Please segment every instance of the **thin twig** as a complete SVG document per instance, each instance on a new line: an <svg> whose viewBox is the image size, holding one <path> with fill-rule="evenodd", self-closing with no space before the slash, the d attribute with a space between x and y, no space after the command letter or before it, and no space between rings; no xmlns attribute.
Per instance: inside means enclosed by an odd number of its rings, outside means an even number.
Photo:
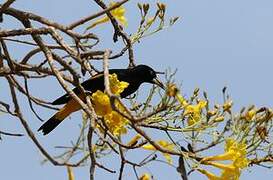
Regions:
<svg viewBox="0 0 273 180"><path fill-rule="evenodd" d="M18 136L16 137L25 136L23 134L13 133L5 132L0 130L0 135L3 134L3 135L12 136Z"/></svg>
<svg viewBox="0 0 273 180"><path fill-rule="evenodd" d="M3 18L2 14L12 3L16 1L17 0L7 0L4 4L0 6L0 24L3 20Z"/></svg>
<svg viewBox="0 0 273 180"><path fill-rule="evenodd" d="M94 180L94 176L96 165L96 160L93 150L92 145L92 141L93 131L94 131L92 126L90 123L87 137L88 143L89 154L90 160L91 160L89 174L90 172L90 180Z"/></svg>

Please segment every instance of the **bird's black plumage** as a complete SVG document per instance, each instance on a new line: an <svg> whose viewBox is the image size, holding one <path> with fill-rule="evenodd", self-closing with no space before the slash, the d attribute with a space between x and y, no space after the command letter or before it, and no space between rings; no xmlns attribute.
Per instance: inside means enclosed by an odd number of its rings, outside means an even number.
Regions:
<svg viewBox="0 0 273 180"><path fill-rule="evenodd" d="M133 93L138 89L141 84L145 82L155 84L154 80L156 77L156 72L150 67L146 65L139 65L135 67L128 69L110 69L109 72L111 74L115 73L120 81L124 81L129 83L129 85L121 94L121 98L127 97L128 96ZM81 84L84 89L90 92L95 92L98 90L104 91L104 77L103 73L100 73L85 81ZM58 105L67 103L71 98L67 93L59 98L52 102L53 105ZM81 93L80 92L79 88L74 88L73 91L77 94Z"/></svg>
<svg viewBox="0 0 273 180"><path fill-rule="evenodd" d="M130 95L136 91L142 83L146 82L149 83L156 84L163 88L163 84L156 79L156 73L151 67L144 65L139 65L129 69L110 69L109 72L111 74L115 73L117 76L119 81L124 81L129 83L128 87L124 89L124 91L119 95L123 98ZM45 135L49 133L54 129L68 116L72 113L81 109L80 105L67 94L66 94L55 100L52 104L55 105L66 104L61 109L38 129L38 131L42 131ZM91 93L93 93L99 90L104 91L104 73L100 73L85 81L81 84L83 88ZM74 94L81 95L79 88L73 88Z"/></svg>

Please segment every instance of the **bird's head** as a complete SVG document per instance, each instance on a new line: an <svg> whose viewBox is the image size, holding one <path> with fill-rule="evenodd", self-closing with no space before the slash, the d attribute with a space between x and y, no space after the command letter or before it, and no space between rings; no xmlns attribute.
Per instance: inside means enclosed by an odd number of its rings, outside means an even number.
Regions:
<svg viewBox="0 0 273 180"><path fill-rule="evenodd" d="M162 82L157 78L157 74L162 74L161 72L157 72L150 67L146 65L139 65L137 66L133 68L132 67L132 71L137 79L138 79L142 82L146 82L158 85L160 87L163 89L164 89L164 86Z"/></svg>

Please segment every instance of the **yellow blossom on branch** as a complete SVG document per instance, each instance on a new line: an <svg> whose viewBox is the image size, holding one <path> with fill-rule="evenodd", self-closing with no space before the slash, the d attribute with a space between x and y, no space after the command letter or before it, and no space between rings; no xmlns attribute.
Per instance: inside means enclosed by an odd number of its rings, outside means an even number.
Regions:
<svg viewBox="0 0 273 180"><path fill-rule="evenodd" d="M202 169L198 168L197 170L208 177L209 180L221 180L221 178L210 172L204 169Z"/></svg>
<svg viewBox="0 0 273 180"><path fill-rule="evenodd" d="M176 96L177 101L178 100L182 107L184 107L188 105L187 99L186 101L183 96L181 94L177 93Z"/></svg>
<svg viewBox="0 0 273 180"><path fill-rule="evenodd" d="M257 111L254 107L253 109L247 111L245 115L245 118L247 121L251 121L254 117L256 115Z"/></svg>
<svg viewBox="0 0 273 180"><path fill-rule="evenodd" d="M174 149L174 144L168 142L163 140L158 141L156 142L159 146L163 148L163 149L172 150ZM157 150L153 145L149 144L146 144L142 146L143 149L155 151ZM168 163L172 164L172 162L171 155L167 153L163 153L163 155L166 159Z"/></svg>
<svg viewBox="0 0 273 180"><path fill-rule="evenodd" d="M140 180L150 180L151 178L149 174L148 173L144 173L139 179Z"/></svg>
<svg viewBox="0 0 273 180"><path fill-rule="evenodd" d="M137 144L139 139L141 139L142 136L139 134L138 134L132 138L127 144L129 146L133 146Z"/></svg>
<svg viewBox="0 0 273 180"><path fill-rule="evenodd" d="M124 89L128 87L129 83L123 81L119 81L116 74L112 74L109 76L110 88L112 93L116 95L118 95L124 91Z"/></svg>
<svg viewBox="0 0 273 180"><path fill-rule="evenodd" d="M203 108L207 105L207 102L202 100L197 103L199 104L193 105L189 105L185 107L184 116L188 116L188 125L190 126L200 121L201 117L201 113Z"/></svg>
<svg viewBox="0 0 273 180"><path fill-rule="evenodd" d="M166 92L167 96L171 97L175 97L181 105L183 107L188 105L187 101L184 98L179 92L179 90L176 86L175 84L171 83L167 85L167 89Z"/></svg>
<svg viewBox="0 0 273 180"><path fill-rule="evenodd" d="M109 131L114 135L119 136L117 135L126 134L127 132L127 130L125 126L128 124L128 120L121 115L117 112L116 111L112 111L112 112L104 116L105 122L107 126Z"/></svg>
<svg viewBox="0 0 273 180"><path fill-rule="evenodd" d="M224 164L213 162L208 162L205 164L213 166L222 170L222 172L220 178L222 180L239 180L239 179L241 172L239 167L237 167L233 164Z"/></svg>
<svg viewBox="0 0 273 180"><path fill-rule="evenodd" d="M114 18L118 20L123 26L127 26L128 24L127 20L125 16L125 12L126 12L125 8L122 6L120 6L116 8L110 11L110 12ZM106 14L105 16L97 20L88 27L87 28L86 30L90 29L100 24L106 23L107 22L111 20L109 18ZM111 7L115 5L117 3L115 2L110 2L109 8L110 7Z"/></svg>
<svg viewBox="0 0 273 180"><path fill-rule="evenodd" d="M171 83L169 85L168 83L166 90L167 88L166 93L167 95L171 97L175 97L179 91L179 90L176 86L175 84Z"/></svg>
<svg viewBox="0 0 273 180"><path fill-rule="evenodd" d="M247 152L246 151L246 145L244 142L238 143L233 139L232 138L228 138L226 141L225 149L225 153L223 154L207 157L202 159L203 162L210 161L220 161L231 160L236 167L243 168L247 167L248 163L248 161L246 157Z"/></svg>
<svg viewBox="0 0 273 180"><path fill-rule="evenodd" d="M112 134L117 136L123 134L124 134L128 131L127 130L125 126L128 124L128 120L121 115L117 112L112 110L112 108L109 96L105 93L99 90L94 93L91 96L94 109L97 115L103 117L106 125L108 129ZM129 84L127 82L119 81L116 74L111 74L110 76L109 74L110 88L112 92L112 93L118 96L123 92L125 88L127 88ZM115 105L117 109L121 112L124 112L123 107L121 104L117 103Z"/></svg>
<svg viewBox="0 0 273 180"><path fill-rule="evenodd" d="M224 121L225 117L224 119L224 116L220 116L218 117L217 117L212 121L216 122L220 122Z"/></svg>
<svg viewBox="0 0 273 180"><path fill-rule="evenodd" d="M208 162L207 165L210 165L215 167L218 168L222 169L222 172L220 176L216 176L216 175L206 170L202 169L198 169L198 171L207 176L209 180L239 180L240 174L240 169L232 164L223 164L212 162Z"/></svg>
<svg viewBox="0 0 273 180"><path fill-rule="evenodd" d="M222 170L222 173L220 177L216 176L209 172L205 170L200 170L198 171L202 173L205 175L210 179L215 180L213 179L226 180L239 180L241 169L246 168L248 165L248 160L246 157L247 153L246 151L246 147L247 147L244 141L240 143L236 142L233 138L229 138L227 139L226 140L225 149L225 153L223 154L212 156L207 157L202 159L201 163L205 165L209 165L218 168ZM224 160L228 160L233 161L229 164L225 164L214 162L212 161L226 161Z"/></svg>
<svg viewBox="0 0 273 180"><path fill-rule="evenodd" d="M230 100L226 102L225 103L223 106L223 111L226 112L231 113L231 108L233 104L234 103Z"/></svg>
<svg viewBox="0 0 273 180"><path fill-rule="evenodd" d="M103 116L107 114L111 113L112 110L110 102L110 99L107 94L103 93L103 92L99 90L97 91L96 92L92 94L92 100L95 111L98 116Z"/></svg>
<svg viewBox="0 0 273 180"><path fill-rule="evenodd" d="M235 165L227 165L227 168L222 171L221 178L224 180L239 180L239 179L241 172L239 168L234 166Z"/></svg>

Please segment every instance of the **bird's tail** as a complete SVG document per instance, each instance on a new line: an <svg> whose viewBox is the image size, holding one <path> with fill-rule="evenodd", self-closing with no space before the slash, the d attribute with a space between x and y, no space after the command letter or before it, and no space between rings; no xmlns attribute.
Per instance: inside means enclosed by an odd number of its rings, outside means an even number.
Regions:
<svg viewBox="0 0 273 180"><path fill-rule="evenodd" d="M40 130L42 131L44 135L46 135L52 131L54 129L67 117L73 112L79 110L79 105L73 103L75 102L71 101L62 108L53 116L41 126L38 130L39 132Z"/></svg>
<svg viewBox="0 0 273 180"><path fill-rule="evenodd" d="M38 130L38 131L42 131L44 135L46 135L52 131L54 129L61 123L63 119L57 119L56 113L54 116L53 116L41 126Z"/></svg>

